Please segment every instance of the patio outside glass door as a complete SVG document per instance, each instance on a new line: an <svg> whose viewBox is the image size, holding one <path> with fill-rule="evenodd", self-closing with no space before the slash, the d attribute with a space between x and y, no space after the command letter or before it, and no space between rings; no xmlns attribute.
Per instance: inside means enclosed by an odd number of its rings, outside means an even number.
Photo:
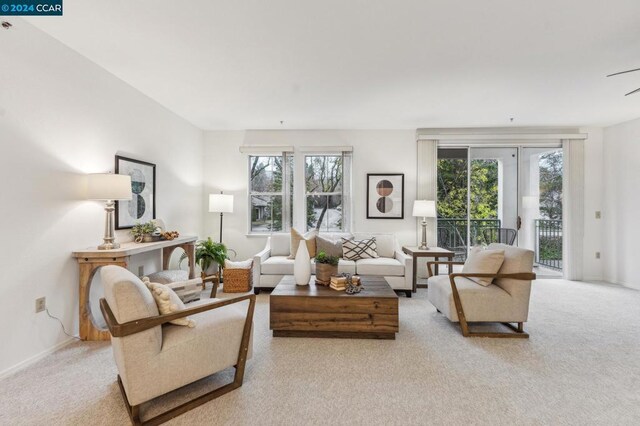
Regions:
<svg viewBox="0 0 640 426"><path fill-rule="evenodd" d="M455 251L457 260L465 260L470 247L480 244L488 244L492 242L503 242L509 244L517 244L517 232L520 221L518 214L518 147L468 147L466 148L439 148L438 153L438 245Z"/></svg>

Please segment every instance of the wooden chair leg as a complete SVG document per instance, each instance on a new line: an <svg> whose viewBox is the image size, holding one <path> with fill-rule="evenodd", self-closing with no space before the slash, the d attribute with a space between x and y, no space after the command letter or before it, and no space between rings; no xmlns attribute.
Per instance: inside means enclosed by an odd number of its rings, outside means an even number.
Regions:
<svg viewBox="0 0 640 426"><path fill-rule="evenodd" d="M523 327L523 322L519 322L516 327L509 323L501 323L504 325L513 330L515 332L474 332L470 330L463 308L458 290L455 282L454 277L450 277L450 282L455 305L462 334L465 337L479 337L502 338L529 338L529 334L524 332Z"/></svg>

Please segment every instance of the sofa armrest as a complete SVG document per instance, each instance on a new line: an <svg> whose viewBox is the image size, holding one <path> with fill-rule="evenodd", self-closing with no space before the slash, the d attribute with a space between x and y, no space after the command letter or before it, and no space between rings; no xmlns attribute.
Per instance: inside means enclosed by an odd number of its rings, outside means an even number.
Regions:
<svg viewBox="0 0 640 426"><path fill-rule="evenodd" d="M395 249L395 259L401 262L404 266L404 277L407 288L412 288L413 284L413 275L416 271L413 271L413 261L412 257L403 252L401 249Z"/></svg>
<svg viewBox="0 0 640 426"><path fill-rule="evenodd" d="M271 255L271 237L267 237L267 242L265 248L255 255L254 254L253 261L252 271L253 277L253 285L255 286L259 285L260 281L261 269L261 264L268 259Z"/></svg>

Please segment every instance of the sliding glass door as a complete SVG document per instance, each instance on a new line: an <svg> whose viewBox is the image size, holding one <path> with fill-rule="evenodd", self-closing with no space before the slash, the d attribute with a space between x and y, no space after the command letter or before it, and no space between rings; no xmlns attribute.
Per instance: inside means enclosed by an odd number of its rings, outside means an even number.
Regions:
<svg viewBox="0 0 640 426"><path fill-rule="evenodd" d="M534 251L537 272L542 275L560 275L562 268L562 149L558 147L510 147L469 146L465 147L439 147L438 152L438 227L437 236L439 246L455 251L457 260L465 260L471 246L498 242L530 249Z"/></svg>

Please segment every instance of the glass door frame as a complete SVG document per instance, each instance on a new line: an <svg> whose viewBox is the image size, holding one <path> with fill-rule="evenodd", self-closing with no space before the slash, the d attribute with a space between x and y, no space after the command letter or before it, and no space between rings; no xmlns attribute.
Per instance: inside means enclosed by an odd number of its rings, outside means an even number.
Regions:
<svg viewBox="0 0 640 426"><path fill-rule="evenodd" d="M444 149L453 149L466 150L467 156L467 184L466 229L466 236L467 256L471 246L471 210L470 206L471 202L471 148L516 148L517 162L517 183L516 187L517 211L516 213L518 222L516 238L514 245L518 246L518 236L520 229L521 219L523 212L523 194L527 193L523 185L522 173L524 172L523 163L523 152L524 148L540 148L561 149L563 148L561 140L551 141L547 141L541 142L536 141L524 142L511 142L505 141L505 143L484 142L468 143L448 141L443 144L441 140L437 144L437 150ZM440 158L436 155L436 161Z"/></svg>

